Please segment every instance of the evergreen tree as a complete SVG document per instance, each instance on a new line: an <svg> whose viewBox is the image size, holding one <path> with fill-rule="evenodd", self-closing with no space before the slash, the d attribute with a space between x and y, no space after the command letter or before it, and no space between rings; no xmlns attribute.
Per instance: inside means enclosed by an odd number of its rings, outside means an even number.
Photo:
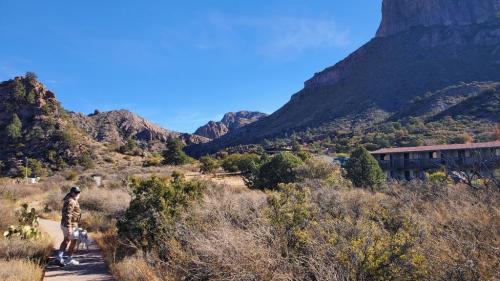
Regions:
<svg viewBox="0 0 500 281"><path fill-rule="evenodd" d="M208 155L207 155L205 156L204 156L199 159L200 163L200 172L202 172L204 174L215 173L215 172L220 166L220 164L218 160Z"/></svg>
<svg viewBox="0 0 500 281"><path fill-rule="evenodd" d="M275 155L264 163L257 169L257 166L251 173L244 175L244 179L248 186L260 189L276 189L280 183L290 183L295 182L298 178L296 168L303 164L303 162L300 158L289 152L282 152Z"/></svg>
<svg viewBox="0 0 500 281"><path fill-rule="evenodd" d="M14 81L13 96L17 102L25 103L26 94L26 90L24 85L21 81L17 80Z"/></svg>
<svg viewBox="0 0 500 281"><path fill-rule="evenodd" d="M33 72L28 71L27 73L26 71L25 78L32 82L37 80L38 78L38 76Z"/></svg>
<svg viewBox="0 0 500 281"><path fill-rule="evenodd" d="M351 157L346 166L347 174L348 178L350 178L353 184L358 187L363 187L365 188L370 187L373 191L373 187L383 182L385 178L384 174L377 161L364 147L359 147L352 152Z"/></svg>
<svg viewBox="0 0 500 281"><path fill-rule="evenodd" d="M185 154L183 150L184 144L180 139L174 138L169 138L166 144L166 148L163 152L163 158L164 156L163 164L170 165L181 165L186 164L192 162L192 158Z"/></svg>
<svg viewBox="0 0 500 281"><path fill-rule="evenodd" d="M16 140L20 138L21 137L22 123L17 114L14 113L12 119L11 123L6 127L6 130L7 136L13 140Z"/></svg>

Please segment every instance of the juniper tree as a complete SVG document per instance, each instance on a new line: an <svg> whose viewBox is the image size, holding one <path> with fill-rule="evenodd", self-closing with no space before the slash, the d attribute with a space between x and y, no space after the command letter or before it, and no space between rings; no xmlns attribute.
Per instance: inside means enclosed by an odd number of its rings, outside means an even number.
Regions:
<svg viewBox="0 0 500 281"><path fill-rule="evenodd" d="M11 123L6 127L6 130L7 136L13 140L16 140L20 138L21 136L22 127L22 123L17 114L14 113L12 117Z"/></svg>
<svg viewBox="0 0 500 281"><path fill-rule="evenodd" d="M384 174L377 161L364 147L358 147L352 152L351 157L346 165L347 175L354 185L358 187L371 188L373 191L373 187L383 182L385 178Z"/></svg>

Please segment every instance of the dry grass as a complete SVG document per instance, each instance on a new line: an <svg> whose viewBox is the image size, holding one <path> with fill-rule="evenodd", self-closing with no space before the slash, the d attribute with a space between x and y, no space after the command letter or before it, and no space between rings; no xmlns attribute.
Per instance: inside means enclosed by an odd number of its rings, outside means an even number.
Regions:
<svg viewBox="0 0 500 281"><path fill-rule="evenodd" d="M129 194L121 189L115 189L93 188L84 190L81 194L79 202L82 209L87 210L93 211L102 212L108 215L114 216L127 208L129 204L131 198Z"/></svg>
<svg viewBox="0 0 500 281"><path fill-rule="evenodd" d="M11 260L7 261L3 260L0 260L0 280L5 281L38 281L42 280L43 274L43 268L39 265L35 263L29 261L23 260Z"/></svg>
<svg viewBox="0 0 500 281"><path fill-rule="evenodd" d="M134 257L130 257L123 260L117 263L113 264L111 269L113 274L117 280L126 281L156 281L162 280L156 275L155 270L150 267L142 258Z"/></svg>
<svg viewBox="0 0 500 281"><path fill-rule="evenodd" d="M51 239L46 235L40 239L31 241L29 240L22 240L17 238L5 239L4 238L0 239L0 259L28 259L39 262L43 262L51 255L53 247Z"/></svg>
<svg viewBox="0 0 500 281"><path fill-rule="evenodd" d="M498 280L500 270L500 193L496 190L476 191L462 185L437 185L419 182L387 185L382 191L373 193L367 190L335 187L312 182L302 183L311 190L310 207L315 210L314 219L317 223L311 225L308 231L308 245L298 251L288 247L282 237L277 236L265 214L267 194L259 191L252 191L238 185L214 185L208 189L203 203L188 210L177 223L175 234L164 239L158 254L150 253L145 260L142 255L120 252L124 248L115 233L100 241L108 255L115 276L120 280L138 279L132 272L141 272L150 279L158 277L164 280L352 280L369 276L361 263L342 259L349 256L352 241L359 239L366 241L383 234L378 228L366 230L365 226L380 227L372 224L370 217L374 210L388 210L392 217L414 222L415 240L411 245L423 260L420 273L432 280ZM331 243L332 237L343 242Z"/></svg>
<svg viewBox="0 0 500 281"><path fill-rule="evenodd" d="M15 215L15 206L13 202L9 200L1 199L0 200L0 234L3 234L3 231L6 231L10 225L17 223L17 219Z"/></svg>

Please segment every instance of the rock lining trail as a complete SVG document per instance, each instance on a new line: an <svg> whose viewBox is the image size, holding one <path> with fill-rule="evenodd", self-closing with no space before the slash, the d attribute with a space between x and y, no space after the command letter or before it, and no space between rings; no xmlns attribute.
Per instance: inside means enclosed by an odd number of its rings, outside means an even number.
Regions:
<svg viewBox="0 0 500 281"><path fill-rule="evenodd" d="M59 222L43 219L39 219L40 227L46 232L47 232L54 242L54 253L45 269L45 275L43 280L48 281L61 281L65 280L78 281L110 281L114 280L105 263L101 252L94 242L88 249L90 250L82 249L74 254L75 259L81 263L77 266L72 266L60 267L54 264L54 260L56 249L60 244L63 238Z"/></svg>

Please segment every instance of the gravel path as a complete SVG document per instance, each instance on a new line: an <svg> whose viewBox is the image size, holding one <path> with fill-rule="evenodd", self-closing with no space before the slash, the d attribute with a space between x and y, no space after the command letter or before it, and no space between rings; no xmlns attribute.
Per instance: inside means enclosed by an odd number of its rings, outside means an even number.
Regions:
<svg viewBox="0 0 500 281"><path fill-rule="evenodd" d="M89 247L89 250L83 249L74 254L74 258L80 262L80 265L74 266L59 267L54 264L54 255L47 265L44 280L47 281L61 281L65 280L72 281L85 281L89 280L104 281L111 281L115 279L110 275L101 253L98 247L94 244ZM59 222L51 221L52 220L39 219L40 227L51 236L54 242L54 248L58 248L63 238Z"/></svg>

